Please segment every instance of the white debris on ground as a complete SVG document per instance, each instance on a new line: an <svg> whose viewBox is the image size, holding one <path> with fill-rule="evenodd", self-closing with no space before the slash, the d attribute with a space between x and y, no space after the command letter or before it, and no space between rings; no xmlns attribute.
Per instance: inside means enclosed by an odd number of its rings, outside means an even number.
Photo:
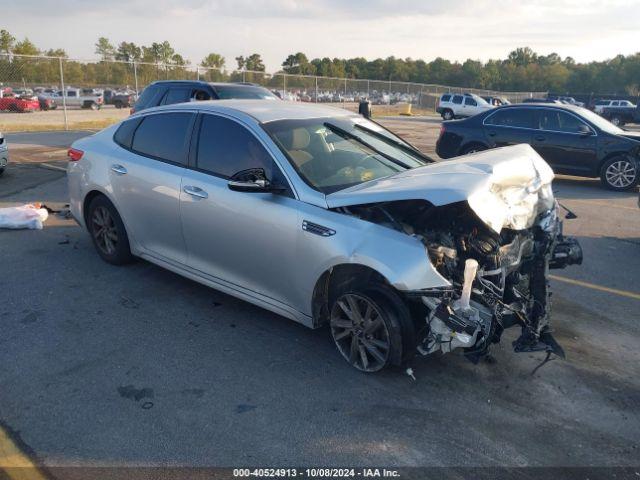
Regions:
<svg viewBox="0 0 640 480"><path fill-rule="evenodd" d="M28 204L14 207L0 208L0 228L9 229L43 229L43 222L47 220L48 216L48 212L45 208L41 208L40 203Z"/></svg>

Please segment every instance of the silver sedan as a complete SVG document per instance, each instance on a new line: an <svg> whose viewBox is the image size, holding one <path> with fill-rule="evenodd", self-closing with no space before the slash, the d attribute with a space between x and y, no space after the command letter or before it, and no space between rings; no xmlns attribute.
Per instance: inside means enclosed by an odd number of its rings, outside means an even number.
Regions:
<svg viewBox="0 0 640 480"><path fill-rule="evenodd" d="M71 211L79 223L88 229L100 257L113 264L125 264L138 257L314 328L328 325L339 352L353 367L369 372L406 362L417 353L425 355L461 348L473 362L487 354L505 328L518 324L523 332L514 345L518 352L544 351L562 355L562 349L551 336L547 271L580 262L583 256L576 240L563 237L551 188L552 170L528 145L493 150L438 164L376 123L340 109L313 105L230 100L173 105L146 110L90 137L76 141L69 151L68 175Z"/></svg>

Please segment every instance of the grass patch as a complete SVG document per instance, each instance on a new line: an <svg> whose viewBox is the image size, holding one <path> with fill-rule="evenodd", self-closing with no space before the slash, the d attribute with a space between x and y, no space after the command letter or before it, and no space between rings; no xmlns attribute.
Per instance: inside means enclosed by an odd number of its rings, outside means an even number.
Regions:
<svg viewBox="0 0 640 480"><path fill-rule="evenodd" d="M5 133L30 132L51 131L58 131L65 130L64 123L17 123L19 124L0 123L0 132ZM101 120L82 121L68 122L68 130L100 130L120 121L119 119L99 119Z"/></svg>

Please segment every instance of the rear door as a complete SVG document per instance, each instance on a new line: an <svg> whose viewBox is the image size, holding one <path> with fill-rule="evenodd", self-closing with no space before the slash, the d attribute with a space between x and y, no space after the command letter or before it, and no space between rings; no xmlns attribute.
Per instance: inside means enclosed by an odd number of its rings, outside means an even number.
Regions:
<svg viewBox="0 0 640 480"><path fill-rule="evenodd" d="M189 145L195 114L191 112L180 111L155 113L125 121L116 134L115 141L121 145L117 159L111 164L109 173L114 196L118 201L118 208L124 219L127 228L147 252L162 259L182 263L186 262L186 252L182 235L179 211L179 200L181 189L181 182L188 156Z"/></svg>
<svg viewBox="0 0 640 480"><path fill-rule="evenodd" d="M506 107L496 109L487 116L483 122L484 131L487 141L491 147L497 147L506 146L524 143L531 144L533 121L533 113L531 108Z"/></svg>
<svg viewBox="0 0 640 480"><path fill-rule="evenodd" d="M451 107L453 111L455 116L457 116L462 115L463 105L463 101L464 99L462 95L454 95L452 98L451 103L452 103Z"/></svg>
<svg viewBox="0 0 640 480"><path fill-rule="evenodd" d="M478 107L478 102L473 98L465 95L461 115L468 117L475 115L481 111Z"/></svg>
<svg viewBox="0 0 640 480"><path fill-rule="evenodd" d="M220 115L202 114L198 127L198 142L194 147L193 166L184 173L181 195L181 213L184 236L188 252L188 266L230 284L232 288L241 288L287 304L293 288L292 276L301 260L295 257L297 238L302 233L298 216L298 202L289 190L279 194L231 191L228 187L228 181L234 174L247 169L262 168L270 181L283 185L289 185L270 153L249 128L235 119Z"/></svg>
<svg viewBox="0 0 640 480"><path fill-rule="evenodd" d="M535 129L532 138L532 146L552 167L558 173L572 174L579 175L590 174L597 169L597 136L595 130L575 114L564 110L551 108L536 108ZM580 129L585 127L589 129L589 133L583 133Z"/></svg>

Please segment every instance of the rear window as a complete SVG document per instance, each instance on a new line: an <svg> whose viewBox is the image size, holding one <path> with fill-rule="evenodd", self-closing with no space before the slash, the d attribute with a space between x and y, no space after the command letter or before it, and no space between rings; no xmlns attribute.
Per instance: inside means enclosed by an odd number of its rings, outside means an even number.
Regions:
<svg viewBox="0 0 640 480"><path fill-rule="evenodd" d="M441 97L441 101L446 102L450 101L451 97L451 95L450 94L446 94Z"/></svg>
<svg viewBox="0 0 640 480"><path fill-rule="evenodd" d="M132 142L134 133L139 124L140 124L141 118L134 118L124 121L119 127L114 136L114 141L124 148L130 149Z"/></svg>
<svg viewBox="0 0 640 480"><path fill-rule="evenodd" d="M463 98L461 95L454 95L453 98L452 102L455 104L462 104Z"/></svg>
<svg viewBox="0 0 640 480"><path fill-rule="evenodd" d="M278 99L278 97L265 88L245 85L217 85L214 87L219 99Z"/></svg>
<svg viewBox="0 0 640 480"><path fill-rule="evenodd" d="M187 153L192 121L194 117L192 113L173 112L149 115L143 118L133 137L132 150L142 155L174 163L185 165L187 161Z"/></svg>
<svg viewBox="0 0 640 480"><path fill-rule="evenodd" d="M533 119L532 110L521 108L516 109L512 108L506 108L504 109L498 110L487 118L484 123L487 125L522 128L532 128L533 124Z"/></svg>

